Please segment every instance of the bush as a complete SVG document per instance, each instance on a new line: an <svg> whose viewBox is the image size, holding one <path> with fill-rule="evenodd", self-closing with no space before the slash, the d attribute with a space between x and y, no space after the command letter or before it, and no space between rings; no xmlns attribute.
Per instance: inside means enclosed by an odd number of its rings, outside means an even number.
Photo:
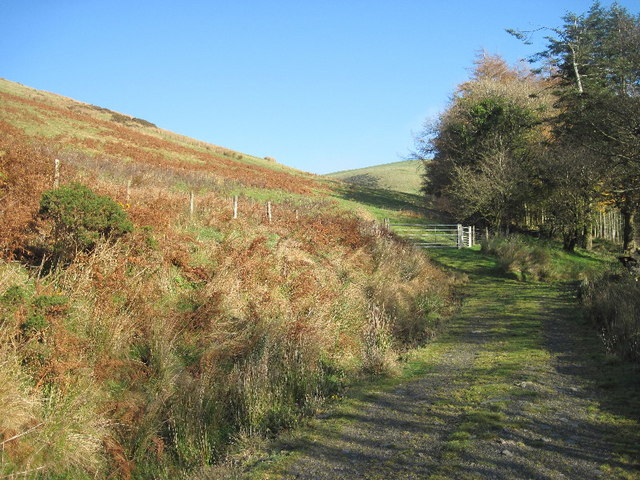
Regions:
<svg viewBox="0 0 640 480"><path fill-rule="evenodd" d="M498 261L498 268L501 273L519 280L545 280L552 279L555 275L551 255L545 248L537 246L532 246L528 245L517 237L513 236L504 237L502 236L495 236L488 239L483 239L481 246L482 252L488 253L497 257Z"/></svg>
<svg viewBox="0 0 640 480"><path fill-rule="evenodd" d="M41 199L39 213L42 218L52 222L52 242L51 249L55 263L61 260L70 260L78 251L88 251L92 249L100 238L116 238L132 231L134 226L121 206L108 197L99 195L87 187L80 184L72 184L44 192Z"/></svg>

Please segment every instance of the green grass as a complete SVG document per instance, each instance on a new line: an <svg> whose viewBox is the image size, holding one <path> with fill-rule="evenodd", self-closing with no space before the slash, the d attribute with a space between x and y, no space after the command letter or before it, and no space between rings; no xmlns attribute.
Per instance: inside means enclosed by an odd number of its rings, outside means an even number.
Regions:
<svg viewBox="0 0 640 480"><path fill-rule="evenodd" d="M355 184L344 183L333 185L331 196L337 200L339 204L350 209L363 209L380 222L387 218L392 222L423 222L426 217L438 222L445 220L441 214L430 207L424 196L416 194L368 187Z"/></svg>
<svg viewBox="0 0 640 480"><path fill-rule="evenodd" d="M421 186L421 176L423 169L421 160L408 160L351 170L342 171L326 174L327 177L343 180L347 180L352 177L365 175L370 179L377 183L378 188L413 194L419 194Z"/></svg>

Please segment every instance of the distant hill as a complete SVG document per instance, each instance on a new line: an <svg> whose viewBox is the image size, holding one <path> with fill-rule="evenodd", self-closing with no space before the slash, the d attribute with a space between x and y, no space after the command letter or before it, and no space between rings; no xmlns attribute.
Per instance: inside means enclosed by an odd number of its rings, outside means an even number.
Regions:
<svg viewBox="0 0 640 480"><path fill-rule="evenodd" d="M421 176L423 169L421 160L408 160L369 167L357 169L341 171L327 174L328 177L371 187L382 188L406 193L417 194L420 192L421 182Z"/></svg>

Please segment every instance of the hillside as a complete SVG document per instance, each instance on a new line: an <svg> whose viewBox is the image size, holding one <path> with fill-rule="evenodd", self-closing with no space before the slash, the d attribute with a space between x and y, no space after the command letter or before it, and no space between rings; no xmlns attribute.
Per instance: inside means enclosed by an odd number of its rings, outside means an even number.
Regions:
<svg viewBox="0 0 640 480"><path fill-rule="evenodd" d="M64 152L82 153L85 157L106 157L110 164L133 163L144 165L146 171L190 171L200 177L214 175L218 183L225 183L228 190L233 183L263 189L279 189L294 193L308 193L322 187L311 175L278 164L271 160L261 159L162 130L148 121L38 90L0 79L0 104L2 108L1 120L4 126L8 124L21 130L28 136L63 147ZM82 160L69 158L69 162L76 163ZM111 170L124 170L112 165Z"/></svg>
<svg viewBox="0 0 640 480"><path fill-rule="evenodd" d="M423 168L421 160L407 160L405 161L396 162L364 168L342 171L326 174L327 177L338 179L348 182L377 188L381 188L395 191L413 194L419 194L421 186L421 176Z"/></svg>
<svg viewBox="0 0 640 480"><path fill-rule="evenodd" d="M162 130L145 121L2 80L0 84L0 354L0 476L10 478L182 478L223 458L229 445L256 436L269 436L298 423L303 416L313 413L327 396L337 395L353 379L395 371L400 351L433 335L449 307L449 278L422 255L382 230L374 218L418 215L420 208L399 195L339 183ZM60 160L59 177L55 172L55 160ZM236 219L232 198L238 198Z"/></svg>

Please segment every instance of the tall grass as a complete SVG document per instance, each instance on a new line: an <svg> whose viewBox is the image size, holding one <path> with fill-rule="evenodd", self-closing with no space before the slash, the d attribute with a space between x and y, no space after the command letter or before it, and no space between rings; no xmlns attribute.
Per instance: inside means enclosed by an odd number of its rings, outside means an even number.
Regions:
<svg viewBox="0 0 640 480"><path fill-rule="evenodd" d="M547 281L566 281L581 280L599 274L610 265L610 258L605 254L584 251L568 252L564 251L558 243L550 240L533 238L523 235L512 235L508 236L496 236L481 240L481 247L482 251L493 255L497 258L499 271L504 275L520 280Z"/></svg>
<svg viewBox="0 0 640 480"><path fill-rule="evenodd" d="M609 351L640 364L640 283L635 277L626 273L608 273L594 280L582 282L581 296L586 307L587 314L599 331L606 347Z"/></svg>
<svg viewBox="0 0 640 480"><path fill-rule="evenodd" d="M176 144L85 115L11 96L10 102L39 109L47 119L63 118L86 131L73 141L90 149L103 145L88 133L100 126L120 140L106 144L108 160L46 145L38 147L9 123L0 122L0 189L5 207L0 214L0 396L0 477L149 479L178 478L221 459L232 442L252 436L269 436L295 424L352 379L362 375L394 373L400 351L431 336L447 310L450 280L421 254L394 239L372 223L345 212L325 197L309 197L311 191L322 187L316 180L269 169L257 169L182 143ZM62 183L80 182L120 203L137 228L116 241L98 241L92 251L80 251L69 264L45 270L35 251L48 237L37 216L41 192L51 187L53 156L63 158ZM240 218L232 219L228 192L249 185L255 197L263 196L273 203L274 218L267 220L263 204L242 198ZM198 190L195 213L190 216L187 190ZM126 179L133 179L128 196Z"/></svg>
<svg viewBox="0 0 640 480"><path fill-rule="evenodd" d="M546 280L556 277L550 253L547 249L541 246L532 246L525 243L520 237L514 236L493 236L493 237L482 239L481 246L482 251L496 256L498 260L498 268L505 275L524 280Z"/></svg>
<svg viewBox="0 0 640 480"><path fill-rule="evenodd" d="M0 403L13 412L11 425L0 425L0 442L21 433L0 456L3 473L10 475L36 468L43 479L63 474L76 479L85 475L127 478L170 478L218 461L235 438L270 435L293 425L345 385L346 380L360 375L394 373L399 352L411 343L429 337L446 311L449 280L419 253L389 237L369 223L339 213L314 211L312 203L304 214L284 213L270 225L259 209L237 222L224 218L214 201L201 203L202 213L190 221L177 194L140 202L130 210L134 220L152 225L115 242L99 242L93 252L80 253L67 268L54 270L45 279L17 264L2 263L0 299L2 374L6 390L0 390ZM78 455L62 454L70 448Z"/></svg>

